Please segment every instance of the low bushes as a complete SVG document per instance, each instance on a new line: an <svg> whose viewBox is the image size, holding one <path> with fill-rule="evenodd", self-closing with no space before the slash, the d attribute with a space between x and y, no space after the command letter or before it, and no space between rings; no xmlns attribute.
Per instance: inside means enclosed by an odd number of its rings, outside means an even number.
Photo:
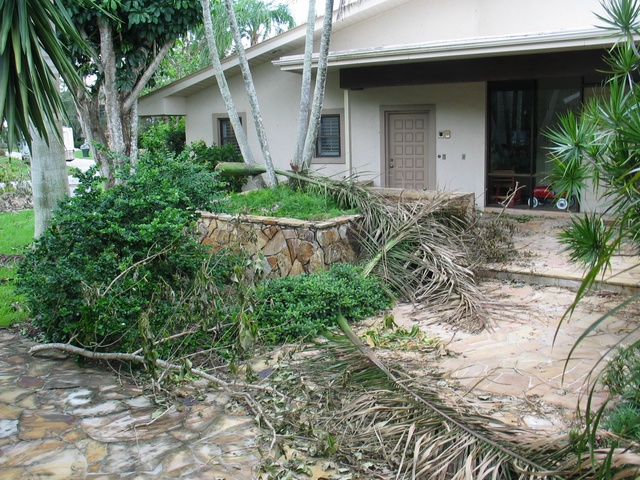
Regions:
<svg viewBox="0 0 640 480"><path fill-rule="evenodd" d="M336 315L341 314L349 321L365 318L391 306L393 301L386 291L382 282L377 279L363 277L357 267L347 264L337 264L327 271L320 271L313 274L269 280L258 286L256 294L256 321L261 333L261 337L266 343L274 344L307 339L323 332L334 325Z"/></svg>

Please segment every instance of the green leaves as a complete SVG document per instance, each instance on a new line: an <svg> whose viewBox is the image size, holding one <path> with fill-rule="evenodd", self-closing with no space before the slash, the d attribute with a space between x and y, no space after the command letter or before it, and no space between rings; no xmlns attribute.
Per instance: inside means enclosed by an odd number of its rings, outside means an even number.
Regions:
<svg viewBox="0 0 640 480"><path fill-rule="evenodd" d="M308 339L321 333L334 325L334 319L339 312L348 320L365 318L391 306L392 300L387 294L383 285L377 279L364 279L356 267L346 264L335 264L330 270L317 272L313 274L269 280L257 289L256 313L258 326L261 332L262 339L271 344L296 341Z"/></svg>
<svg viewBox="0 0 640 480"><path fill-rule="evenodd" d="M195 308L185 300L203 269L216 285L215 271L223 273L217 280L224 281L224 269L218 269L216 262L209 261L209 254L199 243L195 234L196 210L202 209L220 189L214 175L201 167L169 157L141 157L134 171L124 172L127 182L105 191L100 188L100 179L93 176L95 170L83 175L76 196L60 206L48 230L41 236L20 266L19 276L21 289L26 295L36 321L51 340L64 342L72 341L80 345L92 345L96 348L134 350L145 344L145 356L151 359L153 340L208 320L200 317L206 308Z"/></svg>
<svg viewBox="0 0 640 480"><path fill-rule="evenodd" d="M640 3L636 0L603 0L601 4L605 11L605 15L595 15L604 24L599 27L609 31L614 35L622 34L629 37L640 33Z"/></svg>
<svg viewBox="0 0 640 480"><path fill-rule="evenodd" d="M581 264L586 267L591 268L599 264L600 261L605 261L608 267L610 256L609 245L613 236L613 232L605 226L604 221L600 217L595 214L585 214L584 216L573 219L572 224L559 234L561 243L565 245L563 251L569 253L570 258L573 262Z"/></svg>
<svg viewBox="0 0 640 480"><path fill-rule="evenodd" d="M69 53L56 37L56 31L64 33L81 47L85 44L75 29L70 17L61 0L42 2L38 0L0 0L0 72L0 110L2 114L1 128L5 120L7 124L9 145L15 147L23 137L31 144L31 136L29 129L31 124L48 142L48 135L45 128L46 123L54 124L64 110L61 100L56 76L48 62L56 69L67 85L73 91L84 88L69 58Z"/></svg>

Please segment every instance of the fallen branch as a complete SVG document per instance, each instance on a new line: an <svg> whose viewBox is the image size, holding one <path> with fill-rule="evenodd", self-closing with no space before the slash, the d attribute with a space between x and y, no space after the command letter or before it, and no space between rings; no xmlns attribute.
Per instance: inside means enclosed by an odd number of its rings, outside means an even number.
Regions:
<svg viewBox="0 0 640 480"><path fill-rule="evenodd" d="M194 368L190 368L190 372L195 375L205 379L221 387L227 393L233 396L239 396L245 399L249 406L256 416L260 417L265 426L269 429L273 437L270 446L270 452L272 451L277 438L277 434L273 426L260 407L246 391L236 391L231 389L240 387L244 390L249 390L253 389L258 390L267 391L286 399L287 397L273 388L253 384L239 383L230 383L201 370ZM64 343L50 343L48 344L41 344L32 346L29 350L29 355L34 355L40 352L50 350L57 350L81 356L87 358L106 361L119 361L139 363L145 364L144 357L136 354L120 353L95 352L72 345ZM182 371L184 367L182 365L174 364L161 359L156 359L155 363L162 368L173 371Z"/></svg>
<svg viewBox="0 0 640 480"><path fill-rule="evenodd" d="M106 361L119 361L145 364L145 358L141 355L125 353L119 353L95 352L65 343L49 343L35 345L30 348L29 354L33 355L43 351L52 350L57 350L81 356L87 358ZM266 387L261 385L233 382L234 383L227 382L202 370L194 368L189 368L190 373L207 380L223 388L226 392L234 395L237 393L231 388L239 386L245 389L252 389L266 391L273 393L283 398L287 397L271 387ZM173 371L184 371L184 365L174 364L161 359L156 359L155 363L162 368Z"/></svg>

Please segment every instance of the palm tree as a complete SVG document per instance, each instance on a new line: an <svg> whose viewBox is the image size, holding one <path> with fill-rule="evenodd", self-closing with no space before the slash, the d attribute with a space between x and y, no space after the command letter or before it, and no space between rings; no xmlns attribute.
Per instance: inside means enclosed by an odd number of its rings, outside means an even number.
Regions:
<svg viewBox="0 0 640 480"><path fill-rule="evenodd" d="M55 32L63 32L80 45L84 45L60 0L0 0L0 101L0 110L3 114L0 129L7 128L9 147L14 146L24 138L32 151L32 186L34 194L35 228L36 237L46 228L53 209L59 200L67 194L68 187L60 120L64 110L58 82L59 75L72 91L84 89L84 85L76 73L65 48L58 40Z"/></svg>
<svg viewBox="0 0 640 480"><path fill-rule="evenodd" d="M640 115L638 108L640 93L637 70L640 65L640 54L636 43L640 27L640 3L636 0L602 0L605 15L598 15L602 28L618 41L605 58L609 68L605 94L594 97L583 109L579 116L568 114L561 117L557 128L547 134L554 144L550 151L554 168L550 177L557 189L579 198L590 180L596 192L606 203L602 211L585 214L581 217L574 217L572 225L559 235L571 259L586 268L586 274L572 305L564 316L568 318L599 276L606 272L614 255L618 254L621 247L630 247L636 254L640 249L640 142ZM585 412L586 428L582 435L584 444L592 451L598 446L595 440L607 404L598 410ZM571 350L569 358L584 338L619 309L640 300L640 294L636 293L592 323ZM628 363L624 366L630 379L637 379L639 375L637 364ZM627 423L634 425L640 421L640 416L636 414L634 420ZM607 458L606 466L612 471L611 459ZM640 347L637 342L630 347L637 351ZM600 478L612 478L608 472Z"/></svg>
<svg viewBox="0 0 640 480"><path fill-rule="evenodd" d="M238 25L238 34L245 46L253 46L273 36L282 33L296 25L288 5L277 3L273 1L264 2L260 0L237 0L232 2ZM212 14L218 50L221 56L226 56L237 51L234 40L234 34L229 22L225 2L217 2L213 5Z"/></svg>

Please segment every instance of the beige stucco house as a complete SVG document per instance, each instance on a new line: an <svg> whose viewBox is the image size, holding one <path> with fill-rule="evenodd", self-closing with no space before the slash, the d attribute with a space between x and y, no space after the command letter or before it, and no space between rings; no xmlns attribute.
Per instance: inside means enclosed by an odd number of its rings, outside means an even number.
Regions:
<svg viewBox="0 0 640 480"><path fill-rule="evenodd" d="M526 208L534 186L545 184L547 139L540 133L554 123L557 113L578 108L581 102L602 84L603 55L612 42L595 25L602 10L599 0L364 0L357 6L349 8L343 18L334 22L321 136L313 166L328 175L356 175L363 180L372 180L377 186L474 192L478 208L497 205L515 182L524 187L514 206ZM300 26L247 50L275 165L287 169L293 156L300 91L305 26ZM139 115L185 115L188 142L201 139L217 145L227 140L229 124L212 69L207 68L140 98ZM236 57L223 60L225 72L256 158L260 151ZM580 208L590 210L597 204L587 197ZM322 19L315 23L319 37Z"/></svg>

